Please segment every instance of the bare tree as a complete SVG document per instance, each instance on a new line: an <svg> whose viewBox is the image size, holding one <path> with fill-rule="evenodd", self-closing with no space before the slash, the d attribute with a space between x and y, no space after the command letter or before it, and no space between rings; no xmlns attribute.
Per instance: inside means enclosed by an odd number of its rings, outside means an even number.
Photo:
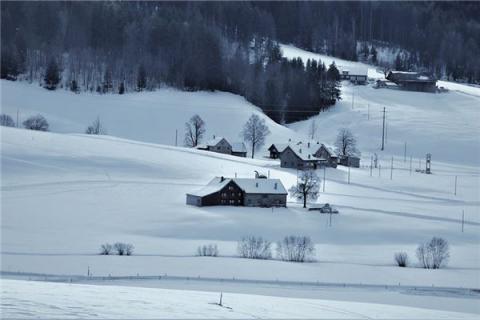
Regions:
<svg viewBox="0 0 480 320"><path fill-rule="evenodd" d="M118 255L131 255L133 252L134 246L131 244L116 242L113 247L115 251L116 251Z"/></svg>
<svg viewBox="0 0 480 320"><path fill-rule="evenodd" d="M32 116L23 122L23 124L26 129L42 131L48 131L49 125L47 121L42 115L38 114L39 115Z"/></svg>
<svg viewBox="0 0 480 320"><path fill-rule="evenodd" d="M359 153L356 147L357 145L357 141L355 137L351 131L349 129L345 128L340 128L342 129L339 129L335 144L336 149L337 153L341 156L350 156L359 155Z"/></svg>
<svg viewBox="0 0 480 320"><path fill-rule="evenodd" d="M103 255L110 255L112 251L113 248L111 244L107 243L103 244L102 244L100 248L100 254Z"/></svg>
<svg viewBox="0 0 480 320"><path fill-rule="evenodd" d="M447 241L443 238L433 237L430 241L419 245L416 252L417 257L423 268L430 269L439 269L447 263L450 256L449 251L449 245Z"/></svg>
<svg viewBox="0 0 480 320"><path fill-rule="evenodd" d="M254 154L256 149L260 148L265 142L266 137L270 132L266 124L264 119L260 119L259 115L252 114L252 115L245 124L241 133L241 135L246 142L251 145L252 149L252 158L254 158Z"/></svg>
<svg viewBox="0 0 480 320"><path fill-rule="evenodd" d="M394 256L395 261L399 267L406 267L408 264L408 256L406 252L396 252Z"/></svg>
<svg viewBox="0 0 480 320"><path fill-rule="evenodd" d="M261 237L250 236L242 239L238 244L237 249L240 256L244 258L253 259L271 259L272 255L271 248L271 242Z"/></svg>
<svg viewBox="0 0 480 320"><path fill-rule="evenodd" d="M316 174L314 170L306 170L301 173L298 183L290 188L289 192L295 197L299 200L303 200L303 208L306 208L307 199L311 199L314 200L318 198L319 191L320 179Z"/></svg>
<svg viewBox="0 0 480 320"><path fill-rule="evenodd" d="M103 126L101 122L99 117L97 117L91 125L87 127L86 131L84 132L87 134L102 135L106 134L106 130Z"/></svg>
<svg viewBox="0 0 480 320"><path fill-rule="evenodd" d="M309 131L309 135L312 140L314 140L316 135L317 129L317 124L315 119L313 118L312 117L310 124Z"/></svg>
<svg viewBox="0 0 480 320"><path fill-rule="evenodd" d="M302 262L312 260L315 254L315 248L313 243L310 237L302 236L287 236L281 241L277 243L277 258L287 261Z"/></svg>
<svg viewBox="0 0 480 320"><path fill-rule="evenodd" d="M201 117L197 114L192 116L189 121L185 123L185 145L191 147L196 147L200 142L205 132L205 123Z"/></svg>
<svg viewBox="0 0 480 320"><path fill-rule="evenodd" d="M1 114L0 117L0 125L3 126L11 127L15 127L15 123L11 117L9 115L5 114Z"/></svg>
<svg viewBox="0 0 480 320"><path fill-rule="evenodd" d="M206 256L217 257L219 253L219 252L218 248L216 244L211 244L207 245L199 246L197 249L197 256Z"/></svg>

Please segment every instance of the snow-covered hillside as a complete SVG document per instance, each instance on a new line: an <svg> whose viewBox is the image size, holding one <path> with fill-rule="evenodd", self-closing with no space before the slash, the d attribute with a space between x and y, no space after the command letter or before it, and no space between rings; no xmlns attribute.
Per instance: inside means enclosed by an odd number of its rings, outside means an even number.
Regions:
<svg viewBox="0 0 480 320"><path fill-rule="evenodd" d="M234 294L230 293L222 295L222 306L218 305L220 293L194 291L108 286L103 286L2 280L2 318L41 318L56 319L75 318L110 319L117 318L140 319L162 318L189 319L253 319L264 318L287 319L400 319L475 319L476 315L470 313L450 312L389 305L309 299L297 299L256 295Z"/></svg>
<svg viewBox="0 0 480 320"><path fill-rule="evenodd" d="M84 93L78 94L62 90L51 92L41 87L21 82L14 82L1 80L1 101L2 113L6 113L15 119L18 111L22 122L28 117L39 113L45 116L50 125L50 131L65 133L84 133L87 127L99 116L109 135L140 141L174 145L177 131L177 142L179 146L184 144L185 123L195 114L199 114L206 123L206 130L205 139L210 139L213 135L226 137L230 142L241 141L240 133L244 124L252 114L256 114L265 119L271 132L267 138L267 142L276 141L285 141L291 138L296 140L298 136L290 130L277 124L267 117L256 107L249 103L242 96L221 92L184 92L173 89L164 89L153 92L134 93L122 95L110 94L105 95Z"/></svg>
<svg viewBox="0 0 480 320"><path fill-rule="evenodd" d="M355 86L345 81L341 84L342 98L332 109L313 118L318 126L317 137L323 141L334 141L338 128L347 127L357 136L360 148L364 155L364 164L370 164L370 154L377 153L382 158L387 159L392 155L403 157L406 143L408 161L411 155L417 163L419 158L424 159L426 153L431 153L434 161L443 161L451 163L461 163L476 166L480 164L480 88L451 82L440 81L437 85L449 88L450 92L437 94L386 89L374 89L371 84L364 86ZM385 76L372 66L357 62L352 62L312 53L290 46L282 45L283 54L289 58L300 57L305 61L309 59L320 59L326 63L335 61L337 65L348 68L359 67L368 69L369 78L377 79ZM310 129L311 119L288 126L298 132L308 134ZM380 152L382 132L382 110L386 107L386 147L384 152Z"/></svg>

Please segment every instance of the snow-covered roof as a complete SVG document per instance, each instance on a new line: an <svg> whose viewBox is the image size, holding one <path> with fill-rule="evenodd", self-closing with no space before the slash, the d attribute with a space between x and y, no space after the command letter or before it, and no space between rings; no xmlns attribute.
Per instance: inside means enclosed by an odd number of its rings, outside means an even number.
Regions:
<svg viewBox="0 0 480 320"><path fill-rule="evenodd" d="M215 177L204 187L192 192L188 193L190 195L198 196L202 197L219 191L226 186L229 182L233 181L241 189L248 194L287 194L287 191L279 179L272 179L250 178L225 178L219 177Z"/></svg>
<svg viewBox="0 0 480 320"><path fill-rule="evenodd" d="M322 144L322 145L332 158L333 157L337 157L337 156L336 152L335 152L333 147L325 144Z"/></svg>
<svg viewBox="0 0 480 320"><path fill-rule="evenodd" d="M290 145L287 143L275 143L270 147L274 146L278 152L281 152L288 146Z"/></svg>
<svg viewBox="0 0 480 320"><path fill-rule="evenodd" d="M242 142L236 142L231 144L232 148L232 152L247 152L245 144Z"/></svg>
<svg viewBox="0 0 480 320"><path fill-rule="evenodd" d="M211 147L215 146L224 139L228 143L228 139L227 141L224 137L216 137L206 142L206 146Z"/></svg>
<svg viewBox="0 0 480 320"><path fill-rule="evenodd" d="M396 81L426 81L428 82L436 80L433 77L428 75L424 73L415 72L397 71L391 70L387 76L387 80L388 79L395 82Z"/></svg>
<svg viewBox="0 0 480 320"><path fill-rule="evenodd" d="M356 66L350 65L352 66L345 66L347 67L339 66L340 73L342 73L347 72L350 76L353 75L358 75L367 76L368 72L368 68L360 66Z"/></svg>
<svg viewBox="0 0 480 320"><path fill-rule="evenodd" d="M308 144L302 145L304 144L300 145L289 145L288 147L301 159L305 161L314 161L323 160L314 156L314 153L319 149L318 145L315 144L316 148L313 148L311 144L309 149ZM281 152L285 152L286 149L285 149Z"/></svg>

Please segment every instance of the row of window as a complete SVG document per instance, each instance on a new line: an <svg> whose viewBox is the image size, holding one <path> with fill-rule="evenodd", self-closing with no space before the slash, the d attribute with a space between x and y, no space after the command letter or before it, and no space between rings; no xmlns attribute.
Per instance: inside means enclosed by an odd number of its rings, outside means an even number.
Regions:
<svg viewBox="0 0 480 320"><path fill-rule="evenodd" d="M221 195L222 198L226 198L227 197L227 193L225 192L224 191ZM234 192L232 192L231 195L231 197L235 197L236 193ZM241 197L242 193L240 192L238 192L238 197Z"/></svg>
<svg viewBox="0 0 480 320"><path fill-rule="evenodd" d="M237 204L239 205L241 204L241 200L228 200L228 201L224 199L222 199L221 202L221 204L228 204L233 205Z"/></svg>

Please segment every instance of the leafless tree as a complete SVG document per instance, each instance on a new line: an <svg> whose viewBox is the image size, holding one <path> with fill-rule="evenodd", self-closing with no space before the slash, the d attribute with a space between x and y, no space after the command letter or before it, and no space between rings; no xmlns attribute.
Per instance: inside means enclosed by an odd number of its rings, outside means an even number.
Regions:
<svg viewBox="0 0 480 320"><path fill-rule="evenodd" d="M408 264L408 256L406 252L397 252L399 253L395 253L394 257L395 261L399 267L406 267Z"/></svg>
<svg viewBox="0 0 480 320"><path fill-rule="evenodd" d="M345 128L340 128L342 129L339 129L335 144L336 149L337 153L341 156L350 156L359 155L359 153L357 149L357 141L355 137L351 131L349 129Z"/></svg>
<svg viewBox="0 0 480 320"><path fill-rule="evenodd" d="M103 135L106 134L106 130L102 124L99 117L97 117L91 125L87 127L87 128L85 132L87 134L99 135Z"/></svg>
<svg viewBox="0 0 480 320"><path fill-rule="evenodd" d="M205 123L201 117L197 114L192 116L189 121L185 123L185 145L191 147L196 147L200 142L205 132Z"/></svg>
<svg viewBox="0 0 480 320"><path fill-rule="evenodd" d="M131 255L133 252L134 246L131 244L130 244L118 242L116 243L115 243L113 247L115 251L116 251L118 255Z"/></svg>
<svg viewBox="0 0 480 320"><path fill-rule="evenodd" d="M265 142L266 137L270 132L268 127L265 123L265 119L260 119L259 115L253 114L252 115L245 124L241 133L241 135L246 142L251 145L252 149L252 158L254 158L255 149L256 150L262 146Z"/></svg>
<svg viewBox="0 0 480 320"><path fill-rule="evenodd" d="M277 243L277 258L287 261L299 262L303 262L313 260L315 253L315 248L313 243L310 237L302 236L287 236L281 241Z"/></svg>
<svg viewBox="0 0 480 320"><path fill-rule="evenodd" d="M449 251L449 244L445 239L437 237L433 237L430 241L419 245L416 252L417 257L419 261L423 268L430 269L439 269L447 263L450 256Z"/></svg>
<svg viewBox="0 0 480 320"><path fill-rule="evenodd" d="M11 117L12 116L10 116L6 114L1 114L0 117L0 125L3 126L11 127L15 127L15 123Z"/></svg>
<svg viewBox="0 0 480 320"><path fill-rule="evenodd" d="M289 192L295 197L299 200L303 200L303 208L306 208L307 199L314 200L318 198L319 191L320 179L316 174L314 170L306 170L301 173L298 183L290 188Z"/></svg>
<svg viewBox="0 0 480 320"><path fill-rule="evenodd" d="M32 116L23 122L23 124L26 129L42 131L48 131L49 125L47 121L42 115L38 114L39 115Z"/></svg>
<svg viewBox="0 0 480 320"><path fill-rule="evenodd" d="M271 248L271 242L260 237L249 236L251 237L246 237L239 241L237 249L239 254L242 258L255 259L271 259L272 255Z"/></svg>
<svg viewBox="0 0 480 320"><path fill-rule="evenodd" d="M216 244L211 244L207 245L199 246L197 249L197 256L206 256L217 257L219 253L219 252L218 248Z"/></svg>
<svg viewBox="0 0 480 320"><path fill-rule="evenodd" d="M110 255L112 253L112 249L113 249L111 244L107 243L103 244L102 244L100 248L100 254L103 255Z"/></svg>

